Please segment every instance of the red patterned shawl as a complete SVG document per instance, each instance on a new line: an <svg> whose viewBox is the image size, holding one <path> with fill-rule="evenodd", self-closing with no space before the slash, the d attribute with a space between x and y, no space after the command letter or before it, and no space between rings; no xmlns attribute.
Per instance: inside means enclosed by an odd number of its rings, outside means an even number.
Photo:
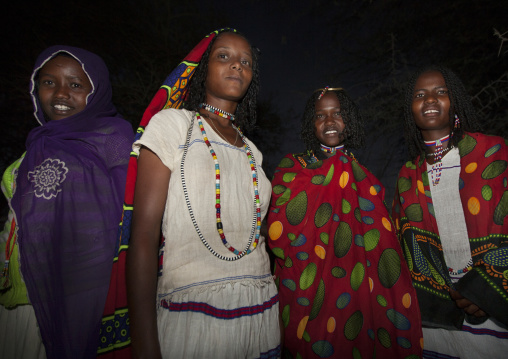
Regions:
<svg viewBox="0 0 508 359"><path fill-rule="evenodd" d="M455 284L455 288L464 296L472 301L489 314L508 326L508 219L508 147L503 138L475 133L467 133L458 145L461 162L460 178L458 183L470 244L474 268ZM455 305L448 292L452 285L443 255L430 192L426 161L419 157L413 162L407 162L399 174L393 208L393 218L395 222L418 296L424 325L460 330L466 313ZM473 322L475 318L466 318Z"/></svg>
<svg viewBox="0 0 508 359"><path fill-rule="evenodd" d="M271 208L268 215L269 233L269 244L277 258L275 271L285 331L285 352L299 358L327 357L368 358L418 358L422 351L422 332L416 296L384 202L384 188L370 172L341 151L334 156L317 163L312 153L286 156L279 165L274 176Z"/></svg>

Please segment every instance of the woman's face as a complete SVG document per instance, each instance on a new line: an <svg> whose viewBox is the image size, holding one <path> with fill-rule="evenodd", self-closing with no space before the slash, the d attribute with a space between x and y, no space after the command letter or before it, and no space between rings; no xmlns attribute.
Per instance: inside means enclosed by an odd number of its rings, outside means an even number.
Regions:
<svg viewBox="0 0 508 359"><path fill-rule="evenodd" d="M344 140L345 123L340 112L340 102L335 93L331 92L326 92L315 104L315 116L314 114L315 135L320 143L327 146L332 147L340 145Z"/></svg>
<svg viewBox="0 0 508 359"><path fill-rule="evenodd" d="M419 76L416 82L413 95L412 108L413 115L416 125L422 132L422 136L426 138L425 134L435 133L434 137L438 136L442 137L448 135L450 131L450 120L449 116L450 104L450 100L447 87L443 75L437 71L428 71Z"/></svg>
<svg viewBox="0 0 508 359"><path fill-rule="evenodd" d="M206 90L206 102L212 105L218 101L225 100L239 102L245 95L252 80L253 72L253 58L250 44L242 37L233 33L223 33L217 38L212 47L209 58L208 68L208 72L205 84Z"/></svg>
<svg viewBox="0 0 508 359"><path fill-rule="evenodd" d="M39 71L38 76L38 97L43 111L49 120L60 120L76 114L84 110L87 104L87 96L91 92L92 88L91 82L79 63L75 59L65 56L57 56L45 64Z"/></svg>

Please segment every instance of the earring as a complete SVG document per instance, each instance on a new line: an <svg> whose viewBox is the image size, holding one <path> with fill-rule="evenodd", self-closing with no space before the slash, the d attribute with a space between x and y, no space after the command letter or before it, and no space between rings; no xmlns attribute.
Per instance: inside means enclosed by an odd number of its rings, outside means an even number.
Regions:
<svg viewBox="0 0 508 359"><path fill-rule="evenodd" d="M460 126L460 120L457 115L457 114L454 115L455 117L454 129L458 129Z"/></svg>

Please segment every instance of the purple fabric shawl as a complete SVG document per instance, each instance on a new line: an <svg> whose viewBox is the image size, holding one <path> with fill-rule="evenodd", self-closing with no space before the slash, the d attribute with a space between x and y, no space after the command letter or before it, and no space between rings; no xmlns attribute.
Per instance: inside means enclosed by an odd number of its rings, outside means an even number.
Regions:
<svg viewBox="0 0 508 359"><path fill-rule="evenodd" d="M94 358L98 347L99 327L109 285L111 268L115 251L117 227L120 222L127 166L133 137L132 126L118 114L111 100L112 92L107 67L100 57L82 49L64 46L54 46L44 50L37 60L31 79L31 94L34 106L34 115L41 125L30 132L26 142L26 155L18 171L15 191L11 204L19 226L18 235L21 269L36 316L48 358ZM39 69L59 52L66 52L78 61L89 78L93 88L87 99L86 108L79 113L62 120L46 122L36 92L36 76Z"/></svg>

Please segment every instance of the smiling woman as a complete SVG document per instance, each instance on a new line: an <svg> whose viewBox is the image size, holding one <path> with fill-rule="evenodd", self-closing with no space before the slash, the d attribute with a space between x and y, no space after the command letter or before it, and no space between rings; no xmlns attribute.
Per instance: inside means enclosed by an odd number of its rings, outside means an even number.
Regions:
<svg viewBox="0 0 508 359"><path fill-rule="evenodd" d="M326 88L315 91L308 101L303 119L302 135L308 150L300 154L289 154L282 159L274 174L271 205L268 216L269 244L276 257L275 273L279 290L282 320L285 328L284 357L301 358L373 358L410 358L421 353L421 329L415 293L384 202L384 188L374 175L356 161L349 148L361 146L364 137L358 109L343 88Z"/></svg>
<svg viewBox="0 0 508 359"><path fill-rule="evenodd" d="M115 251L117 226L120 220L127 165L133 134L131 125L121 117L112 103L108 69L100 57L83 49L64 46L53 46L42 52L38 58L31 79L31 93L35 118L42 125L29 132L25 154L8 168L3 177L2 186L12 210L0 238L0 254L5 262L0 294L0 358L96 358L99 342L99 330L109 285L109 276Z"/></svg>
<svg viewBox="0 0 508 359"><path fill-rule="evenodd" d="M441 138L449 134L451 129L451 125L449 120L450 100L447 87L443 75L437 71L429 71L422 74L417 80L415 85L414 96L412 103L412 110L416 125L420 130L424 140L431 141Z"/></svg>
<svg viewBox="0 0 508 359"><path fill-rule="evenodd" d="M339 146L344 140L344 135L345 125L344 120L340 111L340 102L334 92L328 92L322 96L319 101L316 101L315 108L315 135L321 144L331 147Z"/></svg>
<svg viewBox="0 0 508 359"><path fill-rule="evenodd" d="M79 63L72 57L68 55L58 55L46 63L39 71L37 81L37 91L40 103L46 117L50 120L60 120L78 113L86 108L88 95L92 92L92 84Z"/></svg>
<svg viewBox="0 0 508 359"><path fill-rule="evenodd" d="M503 358L508 351L508 229L508 192L507 188L508 148L503 138L480 133L480 120L460 79L449 69L439 66L428 66L415 72L407 85L405 108L405 133L411 159L400 170L393 205L393 217L416 290L423 323L424 356L434 358Z"/></svg>

